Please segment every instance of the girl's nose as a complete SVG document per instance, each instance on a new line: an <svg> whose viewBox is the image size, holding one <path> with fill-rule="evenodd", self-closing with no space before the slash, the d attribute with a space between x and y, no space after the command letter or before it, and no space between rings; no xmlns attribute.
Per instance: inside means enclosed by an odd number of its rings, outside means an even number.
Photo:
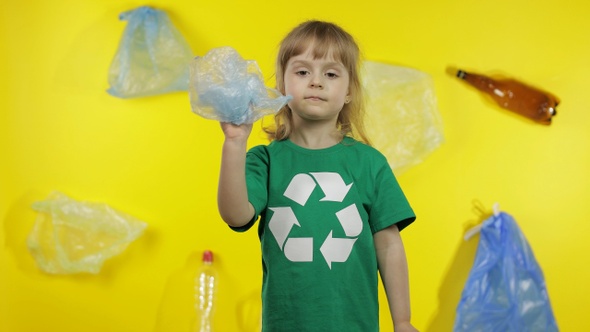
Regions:
<svg viewBox="0 0 590 332"><path fill-rule="evenodd" d="M321 77L318 75L314 75L311 79L310 83L310 87L315 88L323 88L322 82L321 81Z"/></svg>

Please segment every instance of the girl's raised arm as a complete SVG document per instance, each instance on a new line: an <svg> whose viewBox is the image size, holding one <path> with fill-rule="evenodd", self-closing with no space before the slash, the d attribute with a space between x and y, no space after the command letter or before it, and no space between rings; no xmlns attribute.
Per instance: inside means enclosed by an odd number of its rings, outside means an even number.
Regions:
<svg viewBox="0 0 590 332"><path fill-rule="evenodd" d="M220 123L226 139L223 144L218 189L218 209L223 220L229 225L233 227L245 226L253 217L255 212L253 206L249 203L246 184L245 171L245 167L247 147L247 140L252 129L252 124L235 125L228 123Z"/></svg>

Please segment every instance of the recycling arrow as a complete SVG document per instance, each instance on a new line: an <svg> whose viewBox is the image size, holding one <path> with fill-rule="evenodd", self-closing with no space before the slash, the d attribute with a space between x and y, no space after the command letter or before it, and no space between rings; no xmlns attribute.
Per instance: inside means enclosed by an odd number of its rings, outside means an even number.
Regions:
<svg viewBox="0 0 590 332"><path fill-rule="evenodd" d="M289 183L283 195L301 206L305 206L317 186L323 191L324 197L319 201L342 202L352 187L353 183L347 185L338 173L330 172L313 172L308 174L304 173L296 174ZM314 247L312 237L288 237L294 225L301 227L294 212L291 207L268 207L273 213L267 225L287 259L294 262L313 262ZM346 262L350 255L354 245L363 228L363 222L356 204L352 204L334 213L344 231L346 238L334 238L331 231L319 249L331 270L332 262Z"/></svg>
<svg viewBox="0 0 590 332"><path fill-rule="evenodd" d="M325 240L320 249L330 269L332 262L345 262L348 258L352 250L353 246L356 241L356 238L348 239L350 238L332 238L332 230Z"/></svg>
<svg viewBox="0 0 590 332"><path fill-rule="evenodd" d="M352 185L352 183L348 185L345 184L342 178L338 173L328 172L313 172L315 173L310 173L316 180L324 193L325 197L320 200L323 201L327 201L342 202L346 196Z"/></svg>
<svg viewBox="0 0 590 332"><path fill-rule="evenodd" d="M361 217L355 204L353 204L335 213L342 226L345 232L346 236L352 237L356 237L361 233L363 225Z"/></svg>
<svg viewBox="0 0 590 332"><path fill-rule="evenodd" d="M304 206L316 186L316 184L311 176L302 173L302 174L296 174L289 184L284 194L284 196L303 206Z"/></svg>
<svg viewBox="0 0 590 332"><path fill-rule="evenodd" d="M296 262L309 262L313 261L313 238L289 238L285 244L284 252L286 257L290 260Z"/></svg>
<svg viewBox="0 0 590 332"><path fill-rule="evenodd" d="M284 244L293 225L301 226L300 225L295 215L290 207L277 207L273 208L268 208L274 212L269 222L269 227L275 238L280 248L283 248L283 244Z"/></svg>

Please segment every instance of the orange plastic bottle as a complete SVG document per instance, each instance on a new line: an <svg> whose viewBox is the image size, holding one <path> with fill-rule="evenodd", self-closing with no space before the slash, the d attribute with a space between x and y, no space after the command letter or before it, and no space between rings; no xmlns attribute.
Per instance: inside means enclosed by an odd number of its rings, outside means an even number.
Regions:
<svg viewBox="0 0 590 332"><path fill-rule="evenodd" d="M472 86L492 97L501 107L514 112L542 124L550 125L553 116L557 115L556 108L559 103L559 99L553 95L513 79L495 79L481 74L469 73L463 70L457 70L456 76L465 81Z"/></svg>

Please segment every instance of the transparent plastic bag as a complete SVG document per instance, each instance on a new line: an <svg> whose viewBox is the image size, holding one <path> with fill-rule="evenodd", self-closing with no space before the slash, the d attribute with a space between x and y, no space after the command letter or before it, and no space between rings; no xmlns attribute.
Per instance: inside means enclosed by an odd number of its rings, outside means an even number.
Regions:
<svg viewBox="0 0 590 332"><path fill-rule="evenodd" d="M256 62L251 60L247 61L242 58L235 49L228 47L220 47L210 50L204 57L197 57L191 62L190 70L189 94L192 111L196 114L208 119L224 122L230 122L234 124L252 123L266 115L278 112L291 98L290 96L283 96L278 90L265 87L262 74Z"/></svg>
<svg viewBox="0 0 590 332"><path fill-rule="evenodd" d="M537 332L541 331L552 332L558 329L551 307L542 271L534 256L529 244L513 218L504 212L500 212L483 222L480 232L480 238L474 263L463 291L461 299L456 311L457 313L453 331L518 332Z"/></svg>
<svg viewBox="0 0 590 332"><path fill-rule="evenodd" d="M33 203L32 207L38 214L35 224L27 240L27 245L31 253L40 269L51 274L71 274L85 272L95 274L99 272L105 260L117 255L124 251L129 244L141 235L147 224L135 218L115 210L104 203L78 202L58 192L52 192L46 200Z"/></svg>
<svg viewBox="0 0 590 332"><path fill-rule="evenodd" d="M107 92L116 97L124 98L148 96L177 91L188 91L188 66L194 55L185 39L174 26L165 12L151 7L143 6L133 10L127 11L120 14L119 18L128 22L109 70L108 80L110 87Z"/></svg>
<svg viewBox="0 0 590 332"><path fill-rule="evenodd" d="M391 167L399 174L422 161L444 142L442 120L438 112L437 104L433 81L428 74L411 68L391 65L366 60L363 64L363 83L367 96L367 117L366 126L369 132L369 136L374 146L386 156Z"/></svg>

